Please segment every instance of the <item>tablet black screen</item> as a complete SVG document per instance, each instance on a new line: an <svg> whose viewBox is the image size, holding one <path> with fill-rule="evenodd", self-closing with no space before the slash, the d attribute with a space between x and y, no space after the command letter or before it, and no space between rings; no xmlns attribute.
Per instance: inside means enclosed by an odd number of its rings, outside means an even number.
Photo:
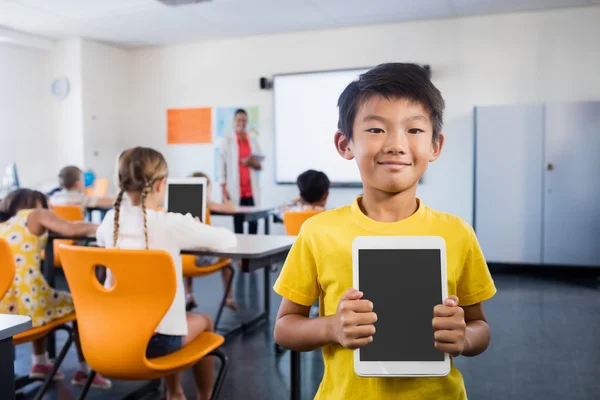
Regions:
<svg viewBox="0 0 600 400"><path fill-rule="evenodd" d="M168 211L176 213L186 214L190 213L194 217L198 217L203 222L205 222L205 217L203 207L203 191L205 186L201 184L188 184L170 183L168 190Z"/></svg>
<svg viewBox="0 0 600 400"><path fill-rule="evenodd" d="M364 294L364 298L373 302L378 318L373 342L362 348L360 352L360 361L444 361L444 354L435 348L432 322L434 306L442 302L440 249L360 249L359 254L359 288Z"/></svg>

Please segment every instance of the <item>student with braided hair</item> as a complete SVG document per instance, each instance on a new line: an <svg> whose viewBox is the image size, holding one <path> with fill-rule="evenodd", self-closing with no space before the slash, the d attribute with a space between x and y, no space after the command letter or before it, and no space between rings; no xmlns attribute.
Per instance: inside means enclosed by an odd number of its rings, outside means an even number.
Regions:
<svg viewBox="0 0 600 400"><path fill-rule="evenodd" d="M177 288L173 303L158 326L147 348L147 358L154 358L169 354L184 346L203 332L213 330L213 323L210 316L194 313L186 313L182 268L180 253L181 249L210 249L219 250L236 246L236 237L232 232L224 228L218 228L203 224L189 215L154 211L163 203L167 183L168 167L162 154L150 148L137 147L123 152L119 159L118 175L119 193L115 202L114 209L108 212L97 232L98 243L106 248L166 250L172 255L176 271ZM212 356L199 361L193 368L197 391L197 399L202 400L209 400L212 388L214 361ZM178 374L166 378L167 400L185 399ZM111 272L107 269L106 287L112 287L114 283ZM123 201L126 195L127 201Z"/></svg>

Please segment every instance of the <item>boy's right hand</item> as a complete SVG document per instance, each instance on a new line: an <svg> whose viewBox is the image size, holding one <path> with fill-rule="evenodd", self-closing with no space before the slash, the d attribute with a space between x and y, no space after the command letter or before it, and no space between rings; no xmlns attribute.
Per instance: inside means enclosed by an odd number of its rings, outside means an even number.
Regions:
<svg viewBox="0 0 600 400"><path fill-rule="evenodd" d="M347 290L341 298L338 305L337 310L332 322L332 333L334 341L344 347L350 349L356 349L364 346L372 342L376 330L374 324L377 320L377 315L373 311L373 303L368 300L362 299L363 293L352 288Z"/></svg>

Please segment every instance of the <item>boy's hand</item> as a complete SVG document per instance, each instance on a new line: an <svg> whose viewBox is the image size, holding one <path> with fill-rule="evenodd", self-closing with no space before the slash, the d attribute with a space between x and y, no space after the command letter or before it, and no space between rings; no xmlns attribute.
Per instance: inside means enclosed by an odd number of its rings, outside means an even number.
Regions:
<svg viewBox="0 0 600 400"><path fill-rule="evenodd" d="M373 311L373 303L367 300L361 300L363 293L352 288L347 290L341 298L337 308L337 311L332 321L332 333L334 341L346 348L350 349L354 349L362 347L373 341L373 336L376 330L373 324L377 321L377 316Z"/></svg>
<svg viewBox="0 0 600 400"><path fill-rule="evenodd" d="M458 306L459 299L455 296L451 296L445 300L444 305L438 305L434 307L434 317L432 322L434 330L435 346L437 349L454 357L461 355L465 347L466 327L466 323L464 319L464 312L462 308Z"/></svg>

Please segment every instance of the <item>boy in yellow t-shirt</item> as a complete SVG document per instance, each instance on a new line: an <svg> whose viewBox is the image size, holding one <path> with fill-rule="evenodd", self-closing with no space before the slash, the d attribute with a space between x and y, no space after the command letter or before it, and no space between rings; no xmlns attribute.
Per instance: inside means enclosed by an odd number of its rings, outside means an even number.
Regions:
<svg viewBox="0 0 600 400"><path fill-rule="evenodd" d="M322 347L325 368L324 375L315 399L332 400L372 399L433 400L465 400L467 396L462 376L453 364L449 375L442 377L404 378L362 378L354 373L352 350L376 340L377 307L352 287L352 241L356 236L373 235L442 236L446 242L447 254L448 299L432 309L432 339L437 349L454 357L461 356L472 357L484 352L489 343L490 333L482 303L493 296L496 290L474 232L468 224L458 217L430 209L416 197L417 184L429 164L439 158L444 142L441 131L444 102L440 92L431 82L425 69L412 64L391 63L377 66L350 83L338 99L339 121L335 141L338 153L347 160L356 159L365 192L352 205L321 213L305 222L274 287L275 291L283 297L274 331L276 342L285 347L298 351L311 351ZM320 318L309 318L310 305L320 299ZM403 309L411 305L407 304L398 304L398 319L402 319Z"/></svg>

